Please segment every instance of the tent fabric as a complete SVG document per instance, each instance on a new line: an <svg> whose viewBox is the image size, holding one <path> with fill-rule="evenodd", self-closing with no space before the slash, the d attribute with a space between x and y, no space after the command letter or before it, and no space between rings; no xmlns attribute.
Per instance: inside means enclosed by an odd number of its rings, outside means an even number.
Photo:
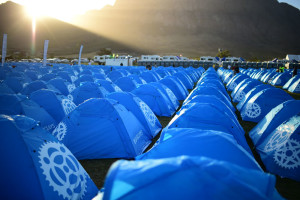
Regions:
<svg viewBox="0 0 300 200"><path fill-rule="evenodd" d="M151 142L152 135L147 133L144 127L130 111L116 101L111 99L90 99L79 105L73 112L72 112L62 120L62 121L53 132L57 139L65 144L75 156L78 160L85 159L116 158L132 158L142 153Z"/></svg>
<svg viewBox="0 0 300 200"><path fill-rule="evenodd" d="M262 85L262 83L256 80L252 80L254 79L251 80L243 85L237 90L235 95L233 96L232 100L234 103L238 103L243 100L243 99L250 90L260 85Z"/></svg>
<svg viewBox="0 0 300 200"><path fill-rule="evenodd" d="M46 85L51 85L57 89L61 94L67 96L69 93L68 87L67 85L71 84L65 81L67 80L65 80L61 78L54 78L56 79L52 79L46 83L48 84Z"/></svg>
<svg viewBox="0 0 300 200"><path fill-rule="evenodd" d="M138 87L139 84L132 78L128 77L122 77L118 79L115 82L116 85L120 88L121 88L121 90L126 92L130 92Z"/></svg>
<svg viewBox="0 0 300 200"><path fill-rule="evenodd" d="M44 74L39 80L47 82L48 81L52 79L56 78L56 75L52 73L46 73L48 74Z"/></svg>
<svg viewBox="0 0 300 200"><path fill-rule="evenodd" d="M137 96L148 105L155 114L154 115L171 117L174 113L176 111L173 104L172 104L168 98L163 92L153 85L149 84L145 84L140 86L131 92Z"/></svg>
<svg viewBox="0 0 300 200"><path fill-rule="evenodd" d="M155 76L153 72L147 71L145 72L144 72L139 76L142 78L148 83L152 82L156 82L160 80Z"/></svg>
<svg viewBox="0 0 300 200"><path fill-rule="evenodd" d="M169 78L166 77L166 78L161 79L159 82L163 84L169 88L174 94L178 100L183 100L185 99L187 95L186 96L186 92L185 92L183 87L181 87L181 85L173 79Z"/></svg>
<svg viewBox="0 0 300 200"><path fill-rule="evenodd" d="M134 114L136 118L137 118L152 137L154 137L159 133L162 128L162 126L157 118L148 105L139 98L131 93L123 92L117 92L107 95L107 98L116 100L117 102L121 104L128 110Z"/></svg>
<svg viewBox="0 0 300 200"><path fill-rule="evenodd" d="M77 105L81 104L82 103L86 100L92 98L104 98L107 93L108 95L108 92L100 88L102 87L97 85L97 84L89 82L83 82L81 86L77 87L71 94L73 99L73 102Z"/></svg>
<svg viewBox="0 0 300 200"><path fill-rule="evenodd" d="M193 89L194 84L193 83L192 79L189 78L191 77L188 77L185 73L181 72L177 72L179 73L176 73L172 76L175 76L180 79L187 89Z"/></svg>
<svg viewBox="0 0 300 200"><path fill-rule="evenodd" d="M66 97L62 95L55 94L52 90L46 90L42 89L44 90L39 90L32 93L30 97L30 99L34 101L47 111L52 117L56 120L57 124L67 115L71 112L76 108L76 105L70 100Z"/></svg>
<svg viewBox="0 0 300 200"><path fill-rule="evenodd" d="M158 89L161 93L165 95L167 100L168 100L168 105L170 105L172 109L172 110L176 111L180 104L177 98L174 93L173 93L171 89L170 89L166 86L165 85L160 83L161 82L152 82L148 84L152 85Z"/></svg>
<svg viewBox="0 0 300 200"><path fill-rule="evenodd" d="M276 88L269 88L261 91L257 93L250 99L246 102L241 111L241 116L244 121L247 121L258 122L269 112L275 107L284 102L288 100L294 100L293 98L284 91L280 89Z"/></svg>
<svg viewBox="0 0 300 200"><path fill-rule="evenodd" d="M286 84L291 77L292 79L292 75L288 72L284 72L286 73L282 73L274 79L272 80L271 85L278 86L284 86L285 84L285 82Z"/></svg>
<svg viewBox="0 0 300 200"><path fill-rule="evenodd" d="M12 77L8 77L4 82L6 85L7 83L7 86L13 90L16 94L21 92L23 88L24 81L22 81L22 78Z"/></svg>
<svg viewBox="0 0 300 200"><path fill-rule="evenodd" d="M227 86L227 90L229 91L233 91L238 84L242 81L247 78L250 78L247 76L242 74L238 74L232 78L231 81L228 82Z"/></svg>
<svg viewBox="0 0 300 200"><path fill-rule="evenodd" d="M254 79L248 78L247 78L243 80L238 84L237 85L234 89L231 94L231 96L233 99L239 89L245 84Z"/></svg>
<svg viewBox="0 0 300 200"><path fill-rule="evenodd" d="M219 88L217 89L228 98L229 101L230 99L230 97L227 92L225 88L221 82L217 79L203 79L205 80L200 80L202 81L197 83L197 87L214 87Z"/></svg>
<svg viewBox="0 0 300 200"><path fill-rule="evenodd" d="M283 89L287 90L291 85L299 79L300 79L300 76L298 75L295 76L289 79L287 83L284 85L282 89Z"/></svg>
<svg viewBox="0 0 300 200"><path fill-rule="evenodd" d="M273 131L281 124L288 119L293 116L300 113L300 100L290 100L280 104L271 110L254 128L249 132L249 136L250 136L255 146L259 145L262 141L264 141L266 137L268 137L271 133Z"/></svg>
<svg viewBox="0 0 300 200"><path fill-rule="evenodd" d="M0 183L1 187L0 199L44 199L48 200L55 199L61 200L66 199L92 199L97 193L97 188L84 169L69 150L48 132L41 128L33 119L23 116L12 116L0 115L1 137L0 143L1 149L0 153L2 161L0 168L2 172ZM17 192L12 191L13 187ZM13 147L13 151L8 150Z"/></svg>
<svg viewBox="0 0 300 200"><path fill-rule="evenodd" d="M15 92L4 82L0 82L0 94L15 94Z"/></svg>
<svg viewBox="0 0 300 200"><path fill-rule="evenodd" d="M259 85L253 88L248 92L247 92L242 100L237 104L236 108L240 111L241 111L244 106L254 95L263 90L269 88L275 88L270 85L266 84L262 84L260 85Z"/></svg>
<svg viewBox="0 0 300 200"><path fill-rule="evenodd" d="M235 112L235 108L234 107L231 103L229 99L220 91L219 91L217 87L209 86L198 86L192 91L186 99L185 101L187 101L194 97L194 96L199 95L208 95L215 96L222 100L233 112Z"/></svg>
<svg viewBox="0 0 300 200"><path fill-rule="evenodd" d="M0 94L0 114L11 115L24 115L32 118L39 122L42 128L46 130L51 131L55 128L56 123L55 121L47 111L39 106L38 104L33 101L29 100L26 96L22 95L21 95Z"/></svg>
<svg viewBox="0 0 300 200"><path fill-rule="evenodd" d="M78 79L74 81L74 83L77 87L81 85L82 83L87 82L94 82L94 79L92 75L83 74L85 75L80 75Z"/></svg>
<svg viewBox="0 0 300 200"><path fill-rule="evenodd" d="M113 164L109 171L104 185L105 189L103 199L138 199L142 196L145 199L237 199L282 199L275 188L276 178L272 175L254 170L249 170L227 162L216 160L204 157L197 157L181 156L179 157L160 159L153 159L137 161L132 161L120 160ZM181 189L174 189L179 187Z"/></svg>
<svg viewBox="0 0 300 200"><path fill-rule="evenodd" d="M147 82L143 79L137 75L136 74L132 74L127 77L129 77L136 81L138 84L146 84Z"/></svg>
<svg viewBox="0 0 300 200"><path fill-rule="evenodd" d="M287 120L277 127L269 136L265 138L263 142L256 148L268 172L279 175L279 176L289 178L300 182L300 157L299 153L300 149L300 114L297 114Z"/></svg>
<svg viewBox="0 0 300 200"><path fill-rule="evenodd" d="M113 92L122 92L122 90L115 84L111 82L111 81L98 79L98 80L95 81L95 83L104 88L110 93Z"/></svg>
<svg viewBox="0 0 300 200"><path fill-rule="evenodd" d="M28 95L29 95L33 92L41 89L48 89L47 84L46 86L45 82L38 80L39 81L34 81L30 83L26 84L21 92L21 94Z"/></svg>
<svg viewBox="0 0 300 200"><path fill-rule="evenodd" d="M110 72L107 74L107 76L112 82L114 82L118 79L122 77L126 77L120 72L115 70Z"/></svg>
<svg viewBox="0 0 300 200"><path fill-rule="evenodd" d="M60 78L65 79L63 80L67 81L71 83L72 82L71 77L71 76L68 72L64 71L61 71L57 73L57 77Z"/></svg>
<svg viewBox="0 0 300 200"><path fill-rule="evenodd" d="M200 129L213 130L225 132L234 136L234 137L241 146L251 154L251 151L245 139L244 135L244 131L236 119L230 117L233 115L228 111L223 111L227 108L219 108L219 105L209 103L195 103L191 105L180 110L173 118L170 122L167 128L196 128Z"/></svg>
<svg viewBox="0 0 300 200"><path fill-rule="evenodd" d="M233 136L224 132L212 130L205 130L189 128L171 128L163 131L158 144L154 146L151 150L141 155L136 157L136 160L155 159L167 158L179 156L183 155L192 156L203 156L222 161L226 161L246 168L255 170L262 171L260 167L253 157L237 143Z"/></svg>
<svg viewBox="0 0 300 200"><path fill-rule="evenodd" d="M300 78L292 84L288 89L289 92L296 93L300 93Z"/></svg>

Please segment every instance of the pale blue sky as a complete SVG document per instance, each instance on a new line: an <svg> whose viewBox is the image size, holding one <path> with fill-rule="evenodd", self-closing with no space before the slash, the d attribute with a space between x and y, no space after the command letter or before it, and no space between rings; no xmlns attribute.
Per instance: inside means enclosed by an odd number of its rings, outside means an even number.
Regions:
<svg viewBox="0 0 300 200"><path fill-rule="evenodd" d="M299 9L300 11L300 0L278 0L278 2L284 2L289 4Z"/></svg>

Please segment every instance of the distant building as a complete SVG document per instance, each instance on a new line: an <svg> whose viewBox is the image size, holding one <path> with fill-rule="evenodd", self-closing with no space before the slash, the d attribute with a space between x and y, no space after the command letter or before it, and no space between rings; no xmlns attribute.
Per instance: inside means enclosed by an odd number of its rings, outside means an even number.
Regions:
<svg viewBox="0 0 300 200"><path fill-rule="evenodd" d="M287 54L286 59L287 61L291 61L296 60L298 62L300 62L300 55L297 55Z"/></svg>

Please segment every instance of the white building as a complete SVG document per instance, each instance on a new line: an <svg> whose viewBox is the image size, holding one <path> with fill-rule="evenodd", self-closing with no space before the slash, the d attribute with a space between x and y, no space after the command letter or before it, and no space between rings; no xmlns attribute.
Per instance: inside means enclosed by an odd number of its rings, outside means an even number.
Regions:
<svg viewBox="0 0 300 200"><path fill-rule="evenodd" d="M296 60L296 61L300 62L300 55L295 55L287 54L286 59L288 61Z"/></svg>
<svg viewBox="0 0 300 200"><path fill-rule="evenodd" d="M162 57L158 55L141 55L141 57L140 61L161 61L162 59Z"/></svg>

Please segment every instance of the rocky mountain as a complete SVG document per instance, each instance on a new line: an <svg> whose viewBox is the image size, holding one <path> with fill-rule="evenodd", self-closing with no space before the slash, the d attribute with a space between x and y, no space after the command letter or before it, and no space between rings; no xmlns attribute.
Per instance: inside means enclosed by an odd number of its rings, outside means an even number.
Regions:
<svg viewBox="0 0 300 200"><path fill-rule="evenodd" d="M8 33L8 52L15 52L17 51L26 52L30 55L40 56L43 50L44 40L48 39L50 41L48 50L49 54L57 56L78 53L81 44L85 45L84 46L83 52L91 52L96 51L102 48L111 48L118 52L134 52L138 50L123 44L83 29L77 26L73 25L51 18L36 19L36 29L34 43L33 46L32 20L25 11L23 7L12 2L7 2L0 5L0 33L2 38L3 33Z"/></svg>
<svg viewBox="0 0 300 200"><path fill-rule="evenodd" d="M164 0L116 0L115 6L107 6L100 10L91 11L79 17L74 20L75 26L52 18L45 18L37 21L36 44L36 52L42 51L43 41L49 39L49 51L57 55L78 53L80 45L84 44L84 52L96 51L101 48L111 48L116 52L127 52L182 55L190 57L198 57L204 55L216 55L218 48L227 49L235 56L241 56L247 58L269 59L275 57L283 57L287 54L300 54L300 10L284 3L279 3L275 0ZM26 17L22 7L11 2L0 5L0 34L8 33L8 47L12 49L25 49L30 52L32 41L32 23L30 18Z"/></svg>
<svg viewBox="0 0 300 200"><path fill-rule="evenodd" d="M87 29L97 32L119 41L126 41L130 44L143 49L147 49L157 53L180 53L188 56L213 55L217 53L218 48L229 49L233 55L239 56L264 58L283 57L288 53L300 54L300 11L296 8L284 3L279 3L275 0L184 0L145 0L141 1L133 0L117 0L113 7L109 6L99 11L92 11L88 13L83 17L76 19L76 22Z"/></svg>

